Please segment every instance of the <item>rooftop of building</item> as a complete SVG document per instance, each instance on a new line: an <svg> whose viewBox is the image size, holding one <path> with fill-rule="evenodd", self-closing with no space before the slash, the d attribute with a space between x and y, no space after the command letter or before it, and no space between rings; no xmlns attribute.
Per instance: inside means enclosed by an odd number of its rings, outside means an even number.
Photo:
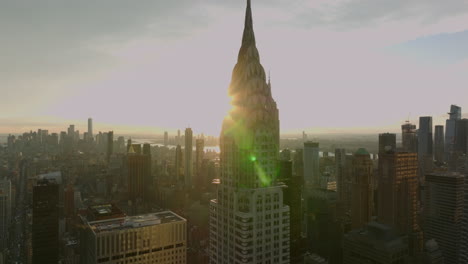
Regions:
<svg viewBox="0 0 468 264"><path fill-rule="evenodd" d="M354 153L357 155L370 155L368 151L364 148L360 148Z"/></svg>
<svg viewBox="0 0 468 264"><path fill-rule="evenodd" d="M99 204L101 205L97 205L89 206L87 210L86 216L88 221L99 221L116 218L121 218L126 216L126 214L119 208L113 204Z"/></svg>
<svg viewBox="0 0 468 264"><path fill-rule="evenodd" d="M429 176L446 177L451 178L462 178L466 177L464 175L459 173L459 172L441 171L437 171L439 172L433 172L426 175Z"/></svg>
<svg viewBox="0 0 468 264"><path fill-rule="evenodd" d="M367 245L373 248L379 248L386 249L407 247L402 236L399 236L395 229L389 226L379 223L375 222L371 222L362 228L353 230L346 235L346 239L353 241L355 243L359 243Z"/></svg>
<svg viewBox="0 0 468 264"><path fill-rule="evenodd" d="M176 222L183 222L187 220L174 213L170 211L165 211L163 212L153 213L141 215L134 216L130 216L115 218L99 221L88 222L89 226L94 233L108 232L119 231L129 229L140 228L157 225Z"/></svg>
<svg viewBox="0 0 468 264"><path fill-rule="evenodd" d="M307 147L313 147L317 148L319 147L319 143L318 142L308 141L306 142L304 142L304 146Z"/></svg>
<svg viewBox="0 0 468 264"><path fill-rule="evenodd" d="M40 180L44 180L55 181L55 183L60 184L62 183L62 175L61 171L54 171L56 172L51 172L43 174L37 175L37 179Z"/></svg>

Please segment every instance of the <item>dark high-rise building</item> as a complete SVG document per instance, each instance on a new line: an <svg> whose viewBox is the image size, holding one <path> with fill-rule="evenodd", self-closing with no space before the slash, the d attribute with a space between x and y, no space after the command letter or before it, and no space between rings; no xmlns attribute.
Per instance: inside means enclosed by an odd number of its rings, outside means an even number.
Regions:
<svg viewBox="0 0 468 264"><path fill-rule="evenodd" d="M321 179L320 175L319 162L320 158L319 153L319 143L309 141L304 143L304 180L307 190L316 187L320 187Z"/></svg>
<svg viewBox="0 0 468 264"><path fill-rule="evenodd" d="M388 133L382 133L384 134L379 134L379 156L380 154L381 153L385 153L392 150L396 150L396 134Z"/></svg>
<svg viewBox="0 0 468 264"><path fill-rule="evenodd" d="M290 243L291 263L295 263L300 258L301 254L301 245L302 211L302 192L303 178L299 175L293 174L293 162L290 160L281 160L279 163L279 176L278 174L279 181L283 182L287 186L283 190L284 199L284 203L290 207Z"/></svg>
<svg viewBox="0 0 468 264"><path fill-rule="evenodd" d="M436 127L435 125L435 130L434 149L434 157L436 161L440 163L444 162L444 153L445 155L444 146L445 148L444 139L444 127L441 125L437 125Z"/></svg>
<svg viewBox="0 0 468 264"><path fill-rule="evenodd" d="M59 251L59 185L51 180L40 180L33 188L33 209L32 232L32 264L58 263Z"/></svg>
<svg viewBox="0 0 468 264"><path fill-rule="evenodd" d="M424 185L425 179L426 174L433 171L434 158L433 147L433 134L432 117L420 117L420 121L418 133L418 150L419 172L419 181L421 185Z"/></svg>
<svg viewBox="0 0 468 264"><path fill-rule="evenodd" d="M193 133L191 128L187 128L185 131L185 167L184 165L185 171L185 175L184 173L185 181L185 187L189 189L192 188L193 166L192 154L193 152Z"/></svg>
<svg viewBox="0 0 468 264"><path fill-rule="evenodd" d="M195 169L196 185L199 187L203 186L203 184L205 180L206 175L202 175L202 164L204 157L204 139L199 138L201 139L196 139L196 143L195 160Z"/></svg>
<svg viewBox="0 0 468 264"><path fill-rule="evenodd" d="M152 173L152 161L151 146L149 143L145 143L144 145L143 143L143 148L142 155L145 157L146 161L145 163L147 167L146 172L147 170L146 177L144 178L145 188L145 202L150 202L154 200L156 196L153 176Z"/></svg>
<svg viewBox="0 0 468 264"><path fill-rule="evenodd" d="M8 246L9 229L11 222L11 209L12 209L11 205L12 201L11 184L10 180L0 180L0 248L2 250Z"/></svg>
<svg viewBox="0 0 468 264"><path fill-rule="evenodd" d="M467 150L468 142L467 138L468 136L468 119L460 119L455 121L455 136L454 151L461 154L467 154Z"/></svg>
<svg viewBox="0 0 468 264"><path fill-rule="evenodd" d="M151 156L146 154L142 154L140 144L140 151L135 151L136 144L132 144L126 157L127 161L127 175L128 195L129 200L134 201L143 201L147 192L146 186L148 181L151 177Z"/></svg>
<svg viewBox="0 0 468 264"><path fill-rule="evenodd" d="M335 149L335 167L336 177L337 195L337 199L339 203L343 209L342 212L349 212L351 205L351 175L347 172L352 172L352 156L347 157L345 149Z"/></svg>
<svg viewBox="0 0 468 264"><path fill-rule="evenodd" d="M460 255L460 263L468 263L468 210L468 179L467 181L465 177L464 201L463 212L463 216L461 228L461 238L460 251L459 249Z"/></svg>
<svg viewBox="0 0 468 264"><path fill-rule="evenodd" d="M451 108L449 113L449 119L446 120L445 144L446 159L447 157L448 159L449 154L455 150L455 141L456 121L461 119L461 107L455 105L451 105Z"/></svg>
<svg viewBox="0 0 468 264"><path fill-rule="evenodd" d="M183 168L183 154L182 149L180 145L177 145L175 153L175 173L176 181L184 182L182 181L184 181L183 177L182 177L184 173Z"/></svg>
<svg viewBox="0 0 468 264"><path fill-rule="evenodd" d="M373 204L373 163L367 150L360 148L354 155L353 164L352 187L351 196L352 194L351 205L351 215L352 227L353 229L362 227L371 221Z"/></svg>
<svg viewBox="0 0 468 264"><path fill-rule="evenodd" d="M459 261L461 240L467 240L461 237L464 201L465 177L458 173L441 172L439 173L431 173L426 176L426 200L424 210L425 240L435 239L443 252L445 263L457 264L458 263L467 263Z"/></svg>
<svg viewBox="0 0 468 264"><path fill-rule="evenodd" d="M418 146L417 144L418 142L416 130L416 125L406 122L406 123L402 125L402 147L404 151L411 152L418 152Z"/></svg>
<svg viewBox="0 0 468 264"><path fill-rule="evenodd" d="M266 81L266 75L262 65L256 45L252 19L251 1L248 0L245 21L245 26L237 63L233 71L229 92L231 97L232 109L229 114L224 120L220 137L220 178L216 193L217 197L210 202L210 263L290 263L290 208L283 203L283 188L276 180L279 156L279 115L277 106L271 94L271 83Z"/></svg>
<svg viewBox="0 0 468 264"><path fill-rule="evenodd" d="M432 117L426 116L424 117L420 117L419 121L418 140L418 156L419 160L421 160L425 157L430 157L432 160L433 154L433 132Z"/></svg>
<svg viewBox="0 0 468 264"><path fill-rule="evenodd" d="M388 152L379 154L379 159L378 200L377 198L378 206L378 222L394 227L401 233L408 235L409 240L410 254L414 255L422 250L422 234L419 226L418 213L418 162L417 153L405 152Z"/></svg>
<svg viewBox="0 0 468 264"><path fill-rule="evenodd" d="M107 134L107 147L106 154L108 163L109 162L111 157L113 153L114 141L114 133L113 131L109 131Z"/></svg>

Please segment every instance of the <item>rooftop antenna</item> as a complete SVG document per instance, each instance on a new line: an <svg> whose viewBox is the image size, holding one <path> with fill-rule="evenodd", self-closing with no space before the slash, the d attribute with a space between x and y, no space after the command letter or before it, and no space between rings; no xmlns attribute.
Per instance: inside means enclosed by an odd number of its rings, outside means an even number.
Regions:
<svg viewBox="0 0 468 264"><path fill-rule="evenodd" d="M410 122L411 111L408 115L408 117L406 121L407 123L411 123Z"/></svg>

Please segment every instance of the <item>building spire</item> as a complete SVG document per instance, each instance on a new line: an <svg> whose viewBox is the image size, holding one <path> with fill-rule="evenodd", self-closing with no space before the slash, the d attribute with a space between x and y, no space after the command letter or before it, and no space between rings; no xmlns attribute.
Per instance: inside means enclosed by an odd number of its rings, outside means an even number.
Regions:
<svg viewBox="0 0 468 264"><path fill-rule="evenodd" d="M247 0L247 4L245 20L245 25L244 30L242 43L245 44L255 44L255 37L253 29L253 23L251 5L251 0Z"/></svg>

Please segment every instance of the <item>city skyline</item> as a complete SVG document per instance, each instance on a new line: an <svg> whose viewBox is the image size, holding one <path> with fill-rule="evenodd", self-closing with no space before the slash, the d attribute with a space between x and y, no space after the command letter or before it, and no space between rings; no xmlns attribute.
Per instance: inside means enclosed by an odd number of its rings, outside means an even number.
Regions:
<svg viewBox="0 0 468 264"><path fill-rule="evenodd" d="M145 134L174 130L190 126L197 132L219 136L219 123L229 111L229 98L226 92L229 82L229 74L237 51L240 17L243 11L235 1L219 3L214 1L169 3L158 1L143 1L138 5L102 1L93 4L78 2L69 7L52 0L49 5L16 2L3 4L0 15L5 35L2 39L2 58L0 76L4 81L0 133L20 133L41 127L56 131L65 124L83 122L90 116L95 120L96 131L121 128L122 134L135 131ZM281 130L285 133L298 133L302 130L319 133L336 132L373 133L384 130L396 133L398 125L408 118L415 124L417 116L434 116L434 124L444 124L448 105L454 103L467 108L460 100L465 93L462 86L468 79L463 71L468 62L468 31L463 22L468 18L468 4L458 1L442 4L436 1L427 3L409 3L398 1L379 7L371 1L339 1L334 3L299 1L293 4L258 0L252 3L257 12L256 27L259 32L257 38L265 69L271 72L272 91L281 109ZM37 5L35 14L25 12L30 5ZM437 97L437 90L445 91L445 97ZM370 11L364 16L360 15L360 9ZM386 94L386 100L378 100L381 94ZM417 101L422 95L425 101ZM95 12L86 12L91 7Z"/></svg>
<svg viewBox="0 0 468 264"><path fill-rule="evenodd" d="M461 20L468 20L468 2L453 1L448 4L437 1L313 0L240 0L216 1L102 0L92 3L49 0L27 4L20 2L0 4L0 29L7 25L0 51L7 54L0 64L0 79L5 80L0 115L0 263L25 264L111 264L134 263L197 264L353 264L368 263L391 264L464 264L468 258L468 112L463 113L468 55L468 29Z"/></svg>

